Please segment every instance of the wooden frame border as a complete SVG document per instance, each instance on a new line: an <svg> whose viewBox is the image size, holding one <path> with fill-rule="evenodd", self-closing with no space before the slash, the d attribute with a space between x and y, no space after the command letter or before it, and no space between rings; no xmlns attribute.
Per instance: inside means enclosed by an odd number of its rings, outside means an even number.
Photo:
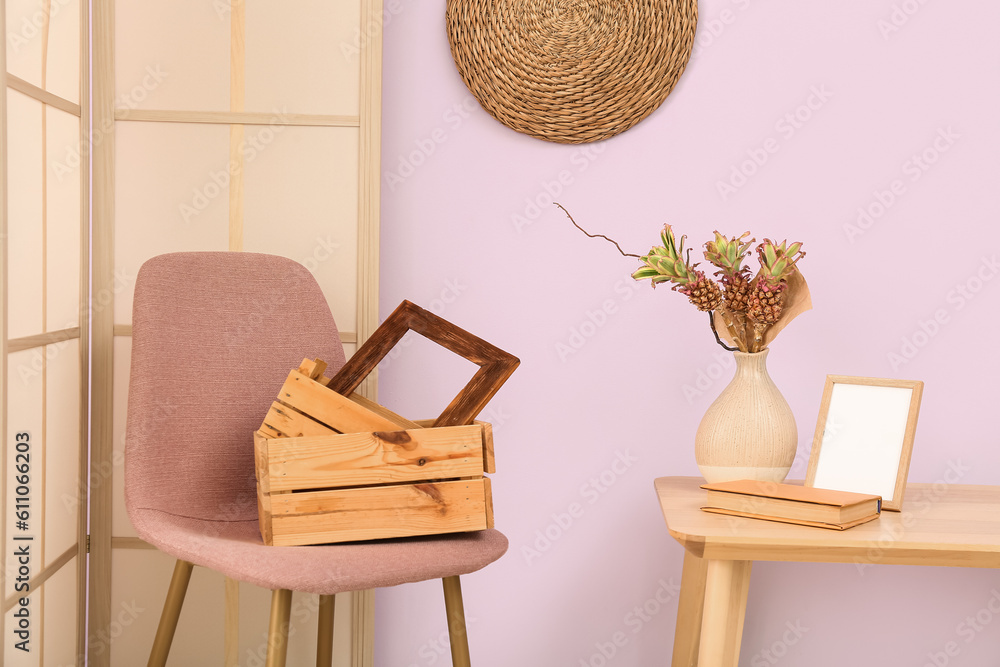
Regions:
<svg viewBox="0 0 1000 667"><path fill-rule="evenodd" d="M358 227L357 232L356 343L364 343L379 326L380 205L381 165L382 48L382 33L379 29L367 40L362 40L360 57L358 123ZM381 25L383 14L383 0L361 0L361 26ZM362 383L359 393L370 400L377 400L377 370Z"/></svg>
<svg viewBox="0 0 1000 667"><path fill-rule="evenodd" d="M81 326L42 333L9 340L7 350L11 353L47 346L47 345L81 338ZM82 315L86 315L86 305L84 305ZM85 326L82 333L86 333Z"/></svg>
<svg viewBox="0 0 1000 667"><path fill-rule="evenodd" d="M81 105L71 102L44 89L8 73L7 78L7 85L11 89L21 93L44 104L78 117L82 117L82 109ZM81 7L81 12L85 8Z"/></svg>
<svg viewBox="0 0 1000 667"><path fill-rule="evenodd" d="M244 181L245 165L242 147L245 136L245 128L243 124L229 124L229 170L230 174L228 212L228 251L239 252L244 249ZM244 113L246 80L246 0L230 0L230 114ZM238 667L239 657L239 583L225 576L224 603L224 667Z"/></svg>
<svg viewBox="0 0 1000 667"><path fill-rule="evenodd" d="M822 444L833 391L836 384L846 384L910 389L912 391L893 496L891 499L882 499L882 510L900 511L903 501L922 395L923 382L903 380L848 376L827 375L805 481L805 486L813 486L817 472Z"/></svg>
<svg viewBox="0 0 1000 667"><path fill-rule="evenodd" d="M379 296L381 146L382 68L382 40L383 0L360 0L360 28L367 26L379 26L368 38L361 40L359 63L358 132L358 193L356 343L364 343L378 327ZM351 667L372 667L374 663L374 590L351 592ZM358 393L371 400L377 400L377 368L363 383Z"/></svg>
<svg viewBox="0 0 1000 667"><path fill-rule="evenodd" d="M45 566L32 577L28 580L28 589L32 594L41 589L42 585L52 576L55 574L73 558L78 556L78 544L73 544L52 561L49 565ZM20 596L15 592L2 601L2 612L4 616L17 604Z"/></svg>
<svg viewBox="0 0 1000 667"><path fill-rule="evenodd" d="M91 36L92 41L92 129L95 135L92 151L92 259L91 268L92 294L114 293L115 145L114 98L115 0L93 0ZM91 309L91 400L90 407L91 469L108 467L113 459L114 305ZM112 506L113 502L112 479L110 475L89 486L90 526L90 555L88 609L90 634L108 633L111 621ZM110 652L98 644L88 645L88 666L107 667L110 663Z"/></svg>
<svg viewBox="0 0 1000 667"><path fill-rule="evenodd" d="M115 120L135 122L163 122L213 124L331 127L358 127L360 122L359 116L315 114L279 114L267 112L219 111L155 110L115 108ZM231 0L235 5L238 0Z"/></svg>
<svg viewBox="0 0 1000 667"><path fill-rule="evenodd" d="M91 171L89 161L81 165L81 229L80 288L79 337L81 375L80 398L80 450L79 457L78 516L77 591L78 621L77 656L86 656L88 638L86 632L88 617L87 601L88 587L88 562L89 540L88 536L89 486L90 475L88 466L89 414L90 385L88 380L90 357L89 319L91 311L90 294L91 213L90 208ZM90 66L91 27L89 2L81 2L80 13L80 90L79 97L81 110L80 119L81 146L90 145L93 138L91 125L90 98L91 71Z"/></svg>
<svg viewBox="0 0 1000 667"><path fill-rule="evenodd" d="M115 324L113 329L115 337L130 337L132 334L132 324ZM338 331L341 343L357 343L357 333L349 331ZM14 339L17 341L25 341L18 344L26 345L31 342L26 338ZM74 330L65 330L69 332ZM35 345L29 345L30 348Z"/></svg>
<svg viewBox="0 0 1000 667"><path fill-rule="evenodd" d="M245 131L243 124L229 124L229 170L230 174L229 193L229 226L228 249L232 251L242 251L244 243L244 163L242 147ZM246 72L246 7L245 0L230 0L230 113L240 113L244 111ZM239 658L226 653L225 662L227 667Z"/></svg>
<svg viewBox="0 0 1000 667"><path fill-rule="evenodd" d="M408 301L404 300L330 381L328 387L345 396L350 396L395 345L411 330L478 365L480 369L433 423L435 427L472 424L476 417L519 365L519 359L430 312Z"/></svg>
<svg viewBox="0 0 1000 667"><path fill-rule="evenodd" d="M8 185L7 172L8 152L7 129L7 95L8 77L6 67L6 45L0 51L0 454L3 458L0 462L0 474L6 485L8 479L8 451L7 447L8 431L7 423L8 383L8 301L7 294L9 286L8 237L8 204L7 189ZM0 522L0 535L6 535L5 522L8 518L7 493L0 500L0 511L2 515ZM6 35L6 0L0 0L0 34ZM7 558L6 537L0 551L0 572L6 573ZM0 656L4 655L7 638L3 623L0 623Z"/></svg>
<svg viewBox="0 0 1000 667"><path fill-rule="evenodd" d="M41 134L40 138L41 158L41 301L41 331L48 331L49 256L48 209L49 180L48 133L49 103L59 101L58 97L52 95L50 101L43 101L41 105ZM40 456L34 457L40 460L37 488L41 501L38 505L38 528L41 538L38 543L38 556L43 564L46 560L46 529L48 518L46 498L48 494L48 420L49 416L48 373L48 357L44 352L41 356L41 421ZM33 91L47 98L48 69L52 7L51 0L43 0L41 12L43 17L40 29L41 45L41 68L40 87ZM38 589L38 613L42 620L37 630L39 663L45 665L45 611L47 596L41 584Z"/></svg>

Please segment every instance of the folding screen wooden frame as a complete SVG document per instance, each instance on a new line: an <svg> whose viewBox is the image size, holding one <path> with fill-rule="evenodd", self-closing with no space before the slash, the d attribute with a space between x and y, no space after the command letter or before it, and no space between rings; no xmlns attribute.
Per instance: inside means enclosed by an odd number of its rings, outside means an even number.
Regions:
<svg viewBox="0 0 1000 667"><path fill-rule="evenodd" d="M88 486L87 449L88 426L85 415L88 398L87 382L89 335L85 320L89 309L89 273L88 215L90 200L90 169L85 159L90 117L90 79L87 65L90 43L90 26L86 3L82 1L79 18L78 103L74 103L45 90L47 46L43 46L41 88L7 72L6 46L0 50L0 433L4 443L0 473L5 483L9 482L7 437L8 433L8 354L24 350L44 348L48 345L74 339L79 341L80 386L79 391L80 424L78 433L79 459L77 487L72 490L78 498L76 543L47 566L41 557L42 568L29 580L29 590L34 591L76 556L77 624L74 653L81 662L86 650L86 632L87 556L89 545L87 533L87 503L78 494ZM9 88L41 103L43 108L52 107L79 118L80 176L80 246L79 305L77 326L11 340L8 336L8 291L12 284L9 274L9 259L7 94ZM7 9L5 0L0 0L0 34L7 35ZM43 44L47 45L51 5L47 5L43 15ZM0 500L0 511L4 520L9 517L5 493ZM6 545L0 553L0 572L7 572ZM42 476L44 488L46 446L43 429L42 443L43 459ZM43 154L43 197L49 161ZM0 660L8 638L5 631L0 639ZM43 230L43 258L48 254L47 240ZM4 600L3 617L10 608L10 600ZM44 541L44 497L41 532ZM45 146L45 123L43 119L43 151ZM45 307L43 302L43 330L45 322ZM43 401L47 400L43 381ZM43 374L46 359L43 353Z"/></svg>
<svg viewBox="0 0 1000 667"><path fill-rule="evenodd" d="M0 437L3 443L1 454L0 473L6 481L8 473L7 464L8 454L6 445L8 429L7 421L8 335L7 314L8 266L8 221L7 172L8 148L7 135L7 67L5 46L0 52ZM6 35L6 4L4 0L0 0L0 34ZM6 572L6 544L4 542L0 556L0 572ZM6 492L0 502L0 511L7 517ZM0 657L4 654L6 638L0 638ZM0 622L0 630L5 634L4 623Z"/></svg>
<svg viewBox="0 0 1000 667"><path fill-rule="evenodd" d="M89 73L86 67L90 32L87 11L80 7L79 104L70 102L47 91L39 87L7 73L6 50L0 51L0 261L0 308L2 327L0 331L0 374L3 390L0 394L0 433L4 433L3 478L8 481L6 438L8 424L7 405L8 353L35 348L74 339L79 340L81 380L79 391L81 414L79 436L80 452L78 485L74 493L87 486L87 423L83 416L88 396L86 382L87 368L88 331L84 321L88 302L89 246L86 241L89 204L90 171L85 161L80 164L80 305L78 326L8 341L7 310L7 295L11 282L9 277L7 147L7 89L15 90L47 106L53 107L79 118L80 147L84 146L89 120ZM49 565L38 572L30 582L31 590L35 590L73 557L77 557L77 631L75 650L76 656L83 656L86 644L86 613L85 606L87 578L87 523L86 502L79 502L76 544ZM0 0L0 33L6 34L6 2ZM6 569L6 548L0 560L0 572ZM7 517L6 496L1 501L3 516ZM7 638L0 638L0 655ZM43 74L46 67L43 54ZM45 17L47 31L48 12Z"/></svg>
<svg viewBox="0 0 1000 667"><path fill-rule="evenodd" d="M346 126L359 128L359 176L357 270L358 291L355 335L342 337L345 342L363 343L378 327L378 279L380 180L382 0L361 0L360 27L378 26L361 42L359 112L357 118L298 114L283 115L282 124L304 126ZM113 336L131 333L115 326L113 308L95 312L92 321L91 466L109 465L113 455ZM93 152L93 242L92 293L114 293L115 132L106 132ZM92 634L108 629L111 621L112 491L111 478L103 478L91 490L90 583L89 621ZM114 47L115 0L93 0L93 128L113 128L116 120L125 120L125 114L114 109L115 87ZM230 124L230 149L233 159L242 159L236 149L243 137L244 125L274 123L272 114L246 112L243 107L245 84L242 66L231 66L229 112L192 111L128 110L128 121ZM372 667L374 598L372 590L353 594L352 609L352 667ZM242 169L230 184L229 250L242 251ZM244 0L231 0L231 63L243 63L245 14ZM238 585L226 580L226 663L235 664L236 633L232 627L238 602ZM377 378L373 373L358 390L364 397L376 399ZM97 667L107 665L110 656L91 651L89 664Z"/></svg>

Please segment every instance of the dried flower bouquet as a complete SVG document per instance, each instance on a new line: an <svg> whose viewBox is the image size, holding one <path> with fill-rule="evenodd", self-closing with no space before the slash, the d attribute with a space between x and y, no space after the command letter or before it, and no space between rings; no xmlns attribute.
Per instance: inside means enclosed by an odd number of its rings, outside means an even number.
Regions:
<svg viewBox="0 0 1000 667"><path fill-rule="evenodd" d="M588 236L603 238L614 244L622 255L638 258L643 265L631 275L636 280L649 279L654 287L659 283L672 282L672 289L683 294L701 311L709 312L712 329L721 346L744 352L758 352L764 350L784 326L799 314L812 308L808 288L796 264L805 256L801 242L775 242L766 238L755 249L761 267L754 276L745 261L755 240L746 232L739 236L727 237L716 231L714 240L705 243L704 257L717 271L718 282L697 268L700 263L692 263L690 247L685 254L685 235L677 239L670 225L665 225L661 233L661 245L653 246L646 255L627 253L613 240L603 235L590 233L580 227L565 208L558 204L575 226ZM730 348L719 339L724 339L736 348ZM723 325L721 335L716 321Z"/></svg>

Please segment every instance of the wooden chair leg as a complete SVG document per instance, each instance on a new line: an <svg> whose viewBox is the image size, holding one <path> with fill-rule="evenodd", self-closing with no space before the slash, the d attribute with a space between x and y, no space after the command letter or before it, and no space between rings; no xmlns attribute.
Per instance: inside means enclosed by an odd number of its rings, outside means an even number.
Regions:
<svg viewBox="0 0 1000 667"><path fill-rule="evenodd" d="M471 667L471 664L460 579L457 575L441 579L443 583L446 611L447 616L453 667Z"/></svg>
<svg viewBox="0 0 1000 667"><path fill-rule="evenodd" d="M319 595L317 654L316 667L332 667L333 657L333 643L335 608L335 595Z"/></svg>
<svg viewBox="0 0 1000 667"><path fill-rule="evenodd" d="M239 667L239 593L240 585L238 581L225 576L224 641L224 667Z"/></svg>
<svg viewBox="0 0 1000 667"><path fill-rule="evenodd" d="M178 559L176 562L148 662L148 667L164 667L168 656L193 568L191 563Z"/></svg>
<svg viewBox="0 0 1000 667"><path fill-rule="evenodd" d="M269 629L267 645L266 667L285 667L287 652L292 593L290 590L279 589L272 592L272 598Z"/></svg>

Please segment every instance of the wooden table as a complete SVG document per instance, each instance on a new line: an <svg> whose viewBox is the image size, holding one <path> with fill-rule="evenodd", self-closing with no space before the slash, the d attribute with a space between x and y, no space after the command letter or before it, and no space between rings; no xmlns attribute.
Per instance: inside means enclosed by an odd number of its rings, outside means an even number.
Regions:
<svg viewBox="0 0 1000 667"><path fill-rule="evenodd" d="M685 549L672 667L736 667L738 663L752 561L775 561L853 563L860 568L882 564L1000 568L1000 487L947 484L908 484L903 512L884 512L879 519L844 531L830 530L701 512L707 493L699 488L704 479L691 477L665 477L654 482L669 532Z"/></svg>

